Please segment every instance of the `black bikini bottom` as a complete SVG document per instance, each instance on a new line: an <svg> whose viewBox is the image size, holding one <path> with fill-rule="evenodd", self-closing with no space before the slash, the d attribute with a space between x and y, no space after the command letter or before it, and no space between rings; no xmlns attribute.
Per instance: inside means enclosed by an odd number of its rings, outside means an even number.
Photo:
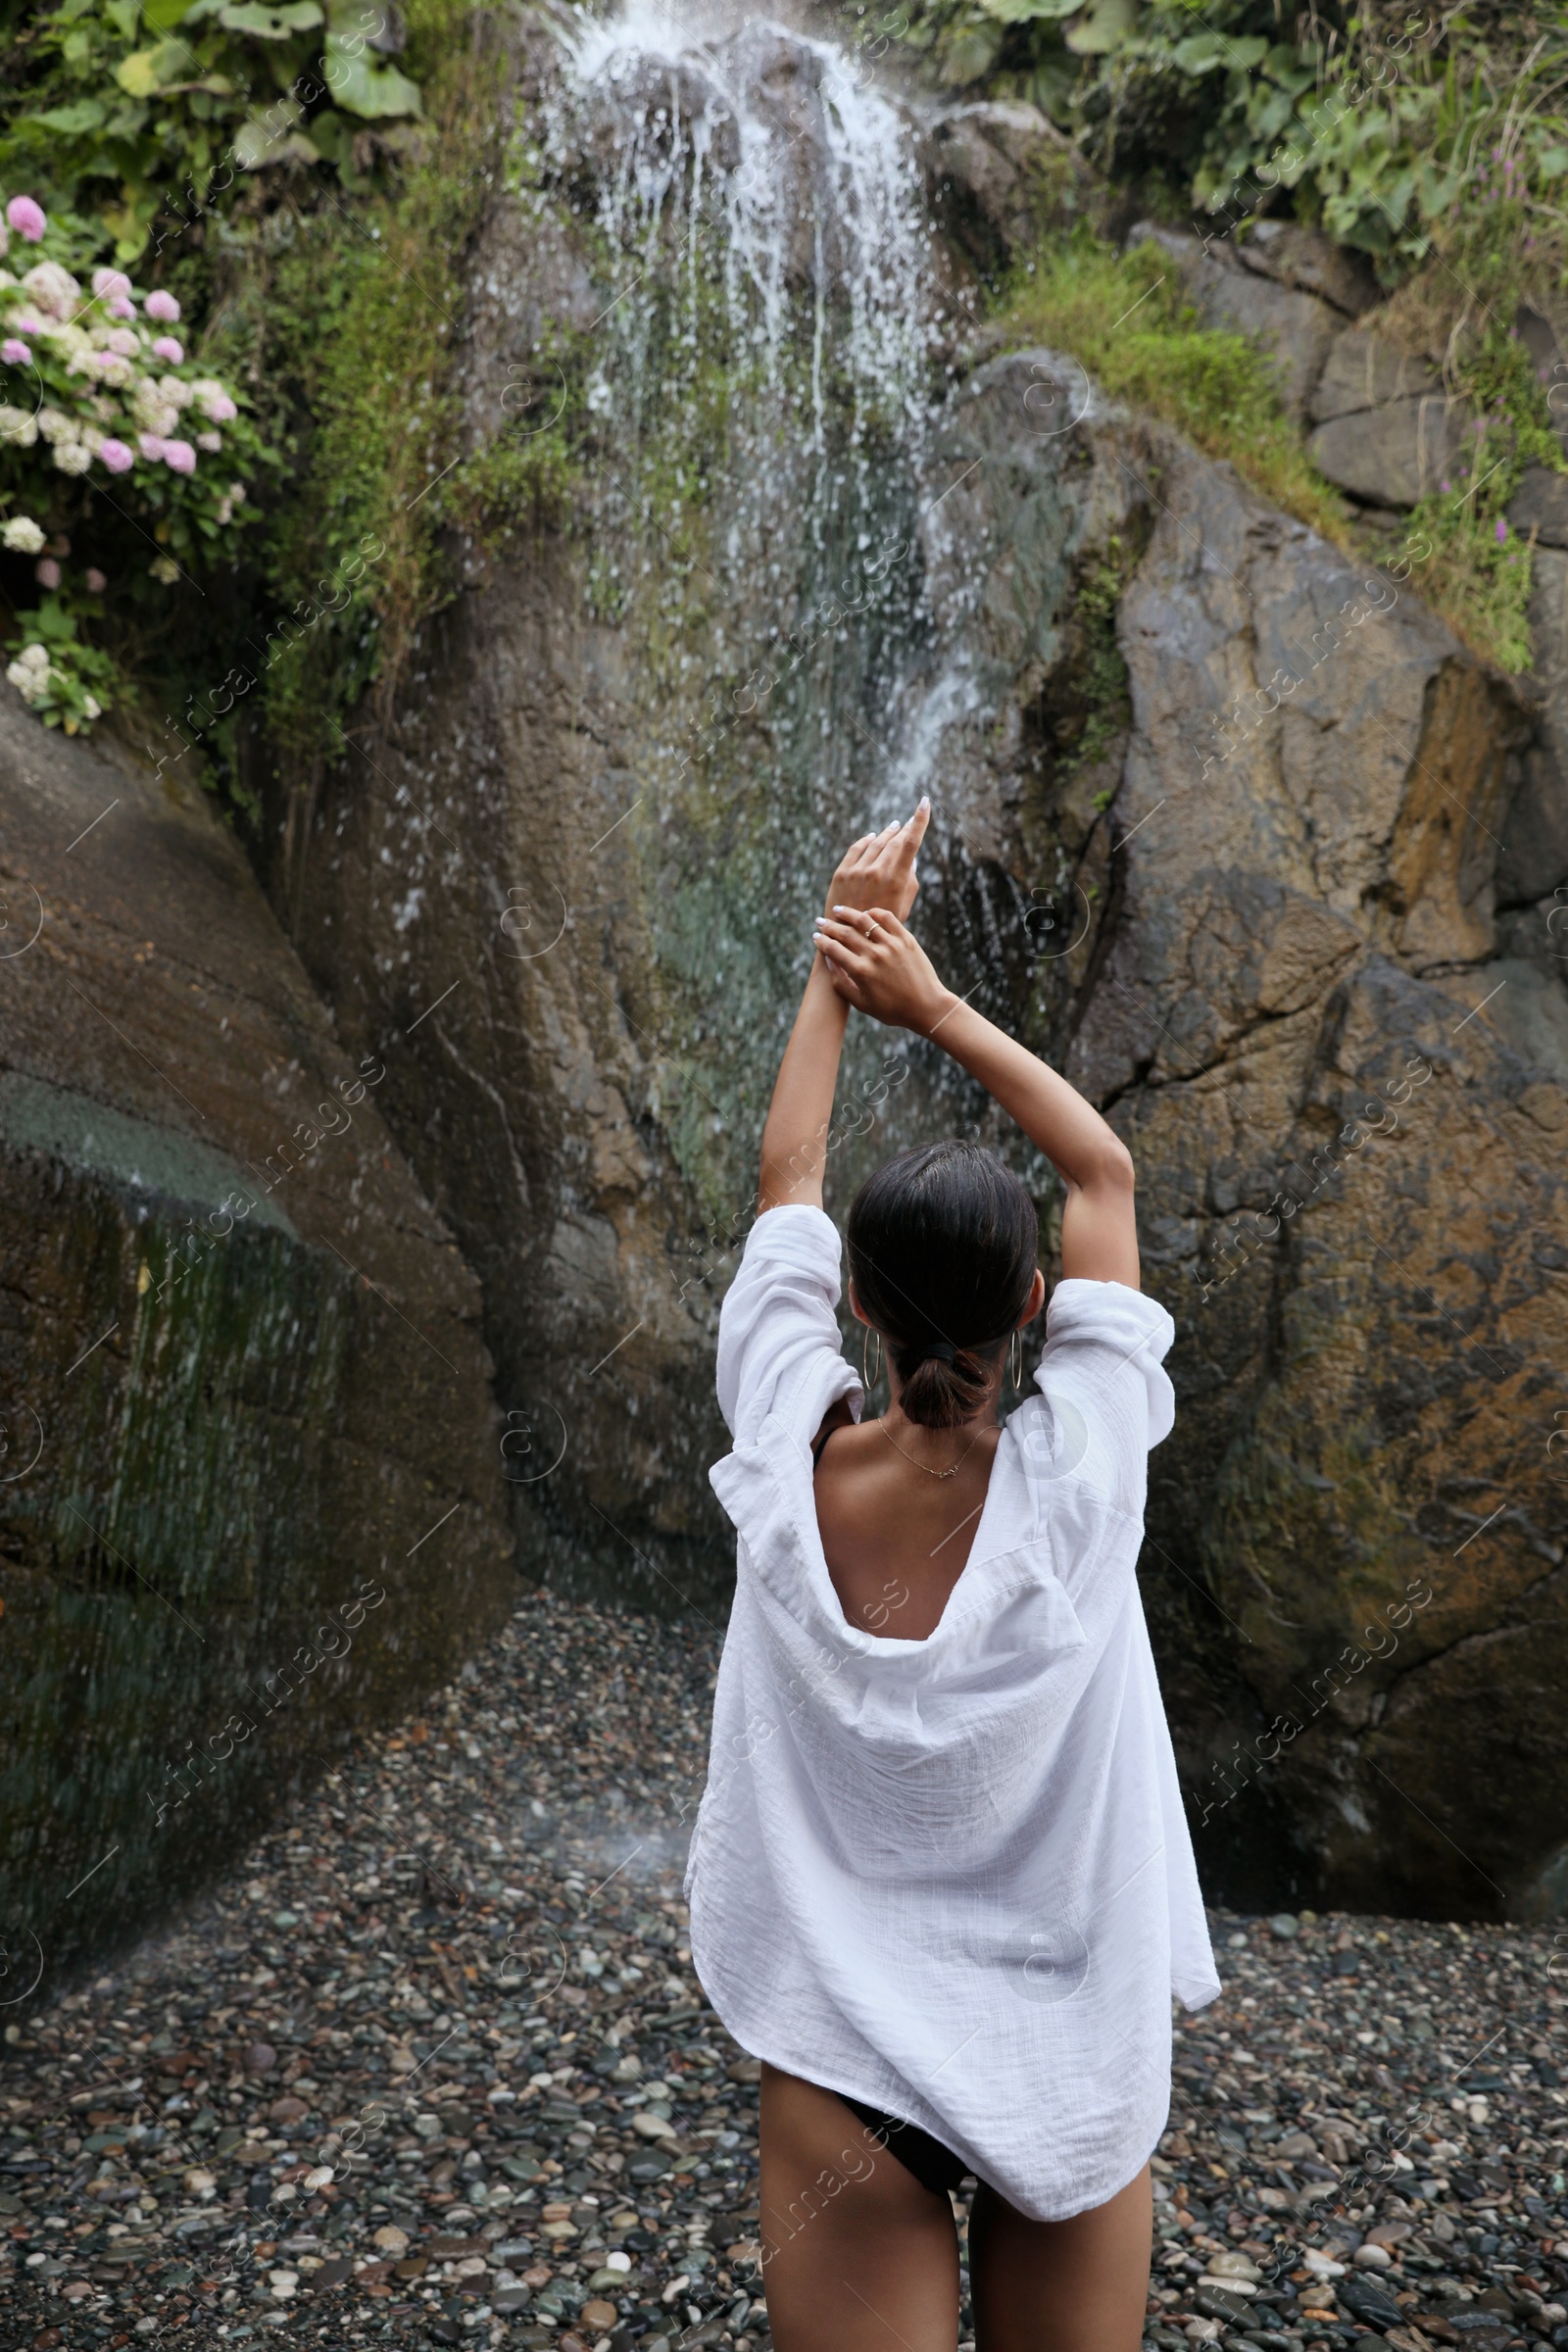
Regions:
<svg viewBox="0 0 1568 2352"><path fill-rule="evenodd" d="M913 2125L882 2113L870 2106L836 2093L858 2117L873 2139L888 2149L926 2189L938 2194L957 2190L964 2179L973 2177L964 2161L931 2135Z"/></svg>

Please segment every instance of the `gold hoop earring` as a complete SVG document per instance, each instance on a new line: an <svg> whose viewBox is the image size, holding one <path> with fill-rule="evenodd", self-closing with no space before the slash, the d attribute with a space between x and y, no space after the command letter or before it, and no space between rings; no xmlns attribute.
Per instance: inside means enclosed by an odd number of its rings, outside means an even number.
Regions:
<svg viewBox="0 0 1568 2352"><path fill-rule="evenodd" d="M867 1325L862 1328L862 1365L863 1387L867 1395L873 1389L881 1374L882 1364L882 1346L880 1333ZM875 1342L875 1369L870 1366L870 1348L873 1338Z"/></svg>
<svg viewBox="0 0 1568 2352"><path fill-rule="evenodd" d="M1015 1391L1022 1389L1023 1358L1021 1329L1015 1327L1011 1340L1009 1351L1009 1374L1011 1386Z"/></svg>

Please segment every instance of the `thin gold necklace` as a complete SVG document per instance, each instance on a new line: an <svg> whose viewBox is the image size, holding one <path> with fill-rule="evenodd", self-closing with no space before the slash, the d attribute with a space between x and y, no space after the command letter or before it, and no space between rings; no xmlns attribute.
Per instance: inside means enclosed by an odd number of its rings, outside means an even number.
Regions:
<svg viewBox="0 0 1568 2352"><path fill-rule="evenodd" d="M906 1461L926 1474L942 1480L952 1479L977 1444L983 1429L978 1429L962 1454L952 1464L945 1468L935 1469L912 1456L893 1438L884 1416L877 1421L889 1443Z"/></svg>

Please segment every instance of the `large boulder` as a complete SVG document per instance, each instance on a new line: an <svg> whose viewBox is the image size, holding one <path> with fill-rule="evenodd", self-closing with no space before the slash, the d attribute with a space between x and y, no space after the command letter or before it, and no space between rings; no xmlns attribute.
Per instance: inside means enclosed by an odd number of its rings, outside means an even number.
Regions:
<svg viewBox="0 0 1568 2352"><path fill-rule="evenodd" d="M1018 249L1032 245L1048 230L1063 230L1079 220L1098 220L1107 208L1107 191L1077 149L1037 107L1024 101L981 100L943 107L925 116L919 122L918 151L933 215L951 240L983 268L996 267Z"/></svg>
<svg viewBox="0 0 1568 2352"><path fill-rule="evenodd" d="M1459 476L1467 445L1468 413L1462 405L1442 394L1399 400L1340 415L1316 427L1307 444L1309 455L1326 477L1364 504L1385 509L1407 507Z"/></svg>
<svg viewBox="0 0 1568 2352"><path fill-rule="evenodd" d="M114 752L50 734L0 687L0 1348L5 1454L0 1471L0 1912L14 1968L23 1949L48 1970L141 1924L226 1855L358 1725L390 1719L416 1702L505 1614L511 1590L501 1448L475 1284L378 1113L397 1047L344 1049L235 845L200 793Z"/></svg>
<svg viewBox="0 0 1568 2352"><path fill-rule="evenodd" d="M1317 228L1292 220L1281 220L1265 216L1252 222L1237 243L1237 255L1244 268L1322 298L1336 310L1355 318L1379 307L1385 298L1365 258L1338 245Z"/></svg>
<svg viewBox="0 0 1568 2352"><path fill-rule="evenodd" d="M1310 415L1316 423L1379 407L1391 402L1442 396L1442 379L1428 364L1410 355L1384 335L1368 329L1347 329L1336 336L1310 399Z"/></svg>

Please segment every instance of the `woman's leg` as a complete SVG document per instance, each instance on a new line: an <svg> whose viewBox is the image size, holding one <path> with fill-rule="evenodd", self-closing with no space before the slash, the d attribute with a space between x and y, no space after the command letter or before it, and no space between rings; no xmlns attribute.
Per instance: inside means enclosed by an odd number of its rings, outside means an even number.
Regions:
<svg viewBox="0 0 1568 2352"><path fill-rule="evenodd" d="M760 2232L763 2289L775 2352L956 2352L958 2308L957 2235L949 2197L924 2188L834 2094L764 2064L760 2073Z"/></svg>
<svg viewBox="0 0 1568 2352"><path fill-rule="evenodd" d="M1028 2220L986 2185L977 2190L972 2207L968 2246L978 2352L1139 2352L1147 2304L1152 2247L1152 2190L1148 2166L1105 2204L1065 2221L1045 2224Z"/></svg>

